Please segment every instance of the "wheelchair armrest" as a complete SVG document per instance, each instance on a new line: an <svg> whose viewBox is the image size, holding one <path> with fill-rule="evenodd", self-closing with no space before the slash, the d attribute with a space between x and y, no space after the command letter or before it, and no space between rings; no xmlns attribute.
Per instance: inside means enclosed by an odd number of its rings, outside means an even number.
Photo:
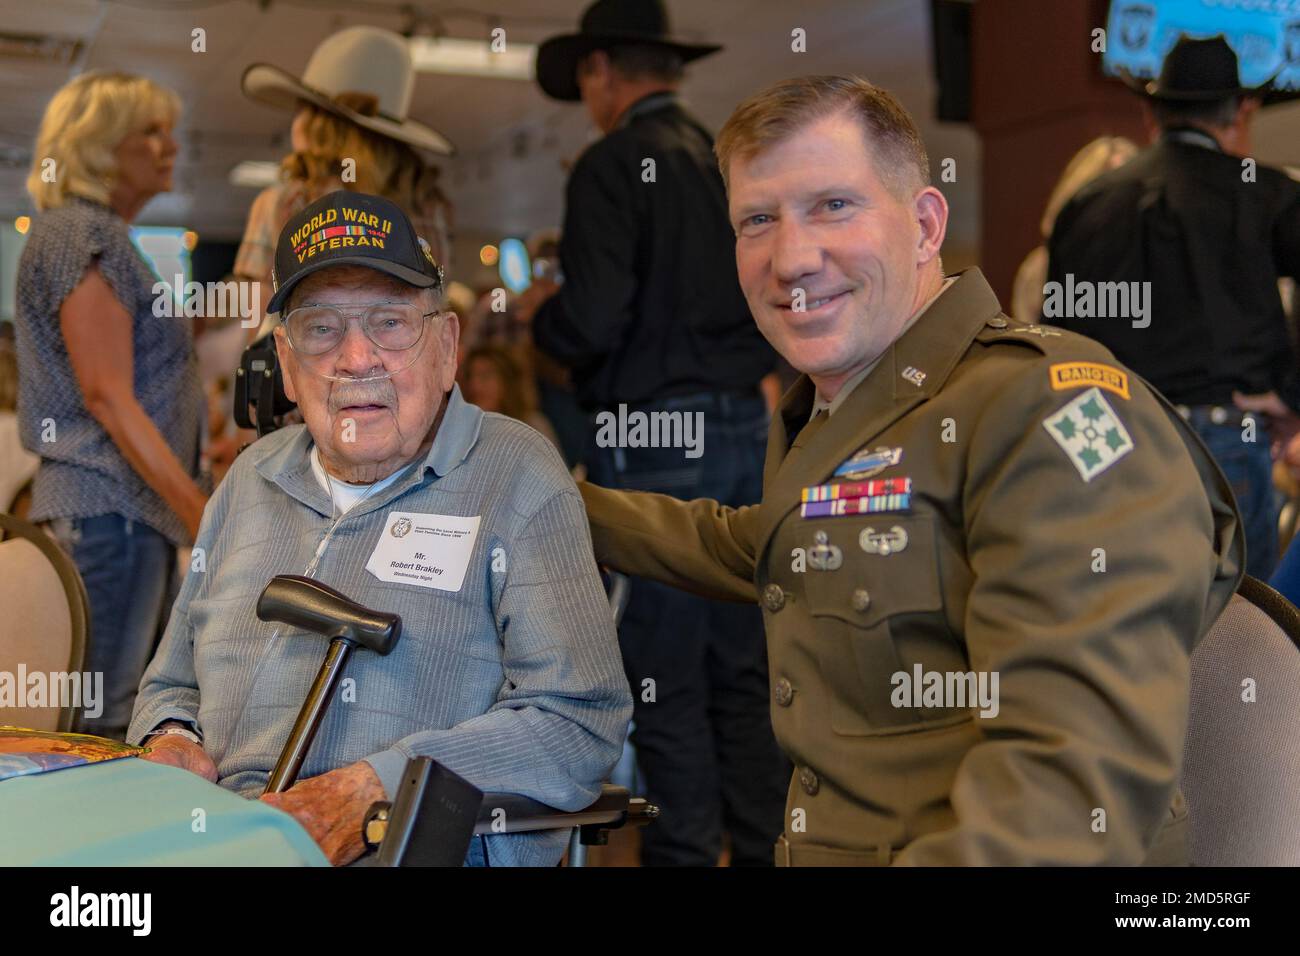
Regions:
<svg viewBox="0 0 1300 956"><path fill-rule="evenodd" d="M484 795L474 833L484 835L566 829L596 825L604 829L617 829L628 823L645 823L657 816L657 808L649 807L643 799L632 799L627 788L605 784L598 798L588 806L578 811L562 811L517 794L489 793Z"/></svg>

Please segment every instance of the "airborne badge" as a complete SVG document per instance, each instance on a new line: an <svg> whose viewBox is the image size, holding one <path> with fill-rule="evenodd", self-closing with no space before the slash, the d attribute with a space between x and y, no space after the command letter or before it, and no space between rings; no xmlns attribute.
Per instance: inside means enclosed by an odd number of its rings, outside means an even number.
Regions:
<svg viewBox="0 0 1300 956"><path fill-rule="evenodd" d="M1117 415L1098 387L1093 386L1043 420L1042 425L1066 453L1085 482L1089 481L1134 449L1134 442Z"/></svg>

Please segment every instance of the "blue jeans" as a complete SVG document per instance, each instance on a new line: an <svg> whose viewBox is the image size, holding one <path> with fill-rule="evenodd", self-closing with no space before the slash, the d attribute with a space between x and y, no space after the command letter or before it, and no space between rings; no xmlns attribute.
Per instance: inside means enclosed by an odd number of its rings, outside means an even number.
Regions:
<svg viewBox="0 0 1300 956"><path fill-rule="evenodd" d="M52 520L49 528L72 558L85 585L89 601L89 632L84 671L103 674L102 712L94 717L82 714L77 731L117 739L125 737L141 677L155 649L170 576L176 563L174 546L161 534L147 526L113 513L90 518Z"/></svg>
<svg viewBox="0 0 1300 956"><path fill-rule="evenodd" d="M1231 485L1242 515L1247 546L1247 573L1262 581L1268 581L1278 562L1278 544L1277 533L1280 505L1272 480L1272 462L1269 436L1261 421L1257 421L1257 431L1253 442L1243 441L1243 426L1236 424L1214 424L1203 409L1193 408L1189 422L1207 446Z"/></svg>
<svg viewBox="0 0 1300 956"><path fill-rule="evenodd" d="M1268 584L1280 593L1293 604L1300 606L1300 535L1296 535L1292 541Z"/></svg>
<svg viewBox="0 0 1300 956"><path fill-rule="evenodd" d="M631 582L630 599L620 629L620 646L634 701L633 742L650 802L661 808L661 816L642 832L642 862L646 865L717 865L725 832L730 838L732 865L773 865L773 845L783 829L784 805L792 768L777 746L770 722L769 683L762 616L756 605L709 601L638 577ZM701 457L686 458L684 448L599 448L594 423L587 458L590 482L606 487L652 491L686 499L705 497L734 506L760 501L768 415L758 391L750 395L706 393L664 400L628 410L703 413L704 437ZM654 700L647 700L647 679L653 680Z"/></svg>

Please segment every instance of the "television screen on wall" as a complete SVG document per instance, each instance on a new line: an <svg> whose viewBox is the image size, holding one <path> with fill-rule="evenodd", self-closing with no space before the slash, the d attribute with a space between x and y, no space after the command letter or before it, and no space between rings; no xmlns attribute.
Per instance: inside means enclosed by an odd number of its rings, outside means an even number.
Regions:
<svg viewBox="0 0 1300 956"><path fill-rule="evenodd" d="M1199 39L1223 34L1238 56L1242 84L1249 87L1261 85L1276 74L1275 89L1300 93L1300 0L1113 0L1108 12L1103 70L1114 77L1124 68L1136 77L1151 78L1158 74L1164 57L1182 33Z"/></svg>

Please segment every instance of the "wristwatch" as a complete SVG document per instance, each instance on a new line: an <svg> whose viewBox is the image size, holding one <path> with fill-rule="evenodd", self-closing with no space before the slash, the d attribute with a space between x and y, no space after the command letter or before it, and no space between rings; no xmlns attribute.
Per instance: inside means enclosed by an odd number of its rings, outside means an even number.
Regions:
<svg viewBox="0 0 1300 956"><path fill-rule="evenodd" d="M172 726L150 732L145 739L146 744L151 739L158 736L169 735L176 735L181 736L195 744L201 746L202 744L202 738L195 732L185 728Z"/></svg>
<svg viewBox="0 0 1300 956"><path fill-rule="evenodd" d="M378 849L386 834L391 810L391 803L384 801L378 801L370 805L363 822L362 835L367 850L374 850Z"/></svg>

